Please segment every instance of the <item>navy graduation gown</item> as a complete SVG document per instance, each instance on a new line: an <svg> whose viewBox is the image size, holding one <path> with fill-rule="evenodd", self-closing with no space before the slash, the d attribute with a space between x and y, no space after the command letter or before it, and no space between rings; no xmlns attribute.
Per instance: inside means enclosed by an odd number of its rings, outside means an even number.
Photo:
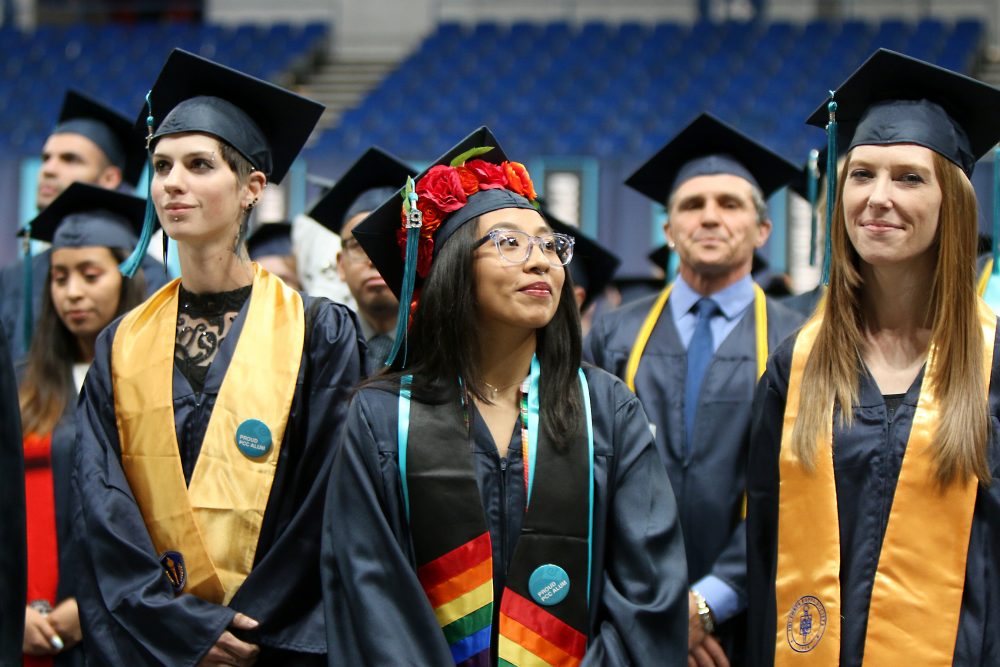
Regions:
<svg viewBox="0 0 1000 667"><path fill-rule="evenodd" d="M401 491L397 444L397 393L369 386L356 395L350 410L344 444L335 459L324 521L322 565L330 665L431 665L437 667L453 664L450 651L417 576ZM583 665L687 665L687 582L675 502L657 455L642 407L621 382L595 368L586 368L592 402L595 454L594 530L589 645ZM496 654L497 613L508 566L520 533L525 501L519 425L515 427L507 458L501 459L485 424L473 410L473 464L493 548L494 578L493 658Z"/></svg>
<svg viewBox="0 0 1000 667"><path fill-rule="evenodd" d="M74 497L74 521L80 546L81 572L77 595L84 627L85 647L90 664L111 665L151 664L194 665L208 651L238 611L260 621L260 627L239 637L262 646L258 665L322 665L326 648L319 573L319 542L325 489L334 452L345 419L351 389L361 376L364 360L355 316L344 307L320 298L304 297L306 312L306 344L277 467L258 542L253 569L227 608L187 594L176 596L166 578L121 466L110 367L111 346L118 320L98 337L94 362L86 381L79 406ZM176 431L186 478L190 478L210 416L249 305L248 298L208 372L204 392L195 394L175 366L173 388ZM267 377L259 378L266 391Z"/></svg>
<svg viewBox="0 0 1000 667"><path fill-rule="evenodd" d="M853 410L854 424L846 429L840 424L839 407L834 418L834 470L840 528L842 624L841 666L861 666L870 599L879 554L923 378L922 370L890 420L877 384L866 371L861 376L859 403ZM794 339L790 338L775 352L757 390L748 476L748 533L750 665L773 665L776 627L775 576L777 563L778 467L782 427ZM991 423L990 463L993 481L988 488L979 487L974 510L964 590L953 664L957 666L1000 665L1000 419L1000 359L995 351L989 391Z"/></svg>
<svg viewBox="0 0 1000 667"><path fill-rule="evenodd" d="M23 296L24 291L23 260L18 261L0 269L0 324L9 340L13 359L18 360L25 354ZM33 314L36 320L41 309L43 291L47 283L50 265L51 249L46 250L32 257L32 286ZM164 265L149 255L144 255L141 266L145 278L147 296L151 295L171 279L166 275Z"/></svg>
<svg viewBox="0 0 1000 667"><path fill-rule="evenodd" d="M0 442L0 506L4 507L0 520L0 667L19 667L22 663L22 648L26 599L26 529L23 445L20 424L20 412L14 371L6 337L0 329Z"/></svg>
<svg viewBox="0 0 1000 667"><path fill-rule="evenodd" d="M687 356L667 304L647 343L635 380L636 392L654 426L657 450L667 470L676 497L684 539L690 584L710 574L719 578L737 593L742 607L746 600L746 564L745 523L741 520L753 393L757 378L755 319L752 305L715 352L703 382L694 432L695 443L685 456L684 402ZM655 295L611 312L596 321L584 345L584 357L624 379L626 365L638 332L655 300ZM768 345L771 351L802 322L802 316L767 298ZM718 627L731 659L739 655L745 619L739 614Z"/></svg>

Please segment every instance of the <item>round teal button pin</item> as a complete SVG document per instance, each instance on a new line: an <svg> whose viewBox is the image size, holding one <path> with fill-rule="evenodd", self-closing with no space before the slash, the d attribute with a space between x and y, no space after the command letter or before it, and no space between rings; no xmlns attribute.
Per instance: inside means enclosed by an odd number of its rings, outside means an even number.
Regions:
<svg viewBox="0 0 1000 667"><path fill-rule="evenodd" d="M552 564L544 564L535 569L529 578L528 589L534 601L543 606L553 606L562 602L568 594L570 587L570 581L567 573L562 567Z"/></svg>
<svg viewBox="0 0 1000 667"><path fill-rule="evenodd" d="M266 456L270 451L272 444L271 432L265 423L256 419L249 419L242 422L239 426L236 433L236 445L245 456L252 458L260 458Z"/></svg>

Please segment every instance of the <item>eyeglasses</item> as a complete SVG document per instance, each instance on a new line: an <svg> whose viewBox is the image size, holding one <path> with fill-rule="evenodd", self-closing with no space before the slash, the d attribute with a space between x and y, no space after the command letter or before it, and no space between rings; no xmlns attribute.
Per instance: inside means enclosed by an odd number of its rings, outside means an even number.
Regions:
<svg viewBox="0 0 1000 667"><path fill-rule="evenodd" d="M530 256L533 246L537 245L543 256L551 266L564 266L569 264L572 258L575 239L570 235L559 233L551 233L538 236L534 236L522 231L498 229L492 230L476 242L474 249L481 247L489 240L493 241L501 258L512 264L521 264L527 262Z"/></svg>
<svg viewBox="0 0 1000 667"><path fill-rule="evenodd" d="M344 255L344 259L350 262L359 263L370 261L368 256L355 237L350 237L342 240L341 248Z"/></svg>

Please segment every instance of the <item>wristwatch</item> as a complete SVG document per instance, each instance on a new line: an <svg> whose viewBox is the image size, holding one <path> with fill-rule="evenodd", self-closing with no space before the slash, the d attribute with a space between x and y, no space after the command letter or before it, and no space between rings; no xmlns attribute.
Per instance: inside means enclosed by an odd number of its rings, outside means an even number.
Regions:
<svg viewBox="0 0 1000 667"><path fill-rule="evenodd" d="M715 629L715 622L710 608L705 598L697 591L692 589L691 592L696 601L698 614L704 630L705 634L712 634Z"/></svg>

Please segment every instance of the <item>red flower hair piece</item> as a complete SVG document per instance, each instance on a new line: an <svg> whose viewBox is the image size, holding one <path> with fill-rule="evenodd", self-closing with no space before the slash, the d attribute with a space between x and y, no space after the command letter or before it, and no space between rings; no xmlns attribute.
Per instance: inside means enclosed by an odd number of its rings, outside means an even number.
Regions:
<svg viewBox="0 0 1000 667"><path fill-rule="evenodd" d="M418 197L417 206L422 215L416 273L422 278L426 278L430 270L433 256L434 241L433 236L445 218L466 205L470 197L482 190L497 189L507 189L533 202L537 197L531 178L523 164L506 161L499 165L476 158L454 165L435 165L415 184L415 191ZM397 233L397 241L405 261L407 232L407 211L401 209L401 227Z"/></svg>

